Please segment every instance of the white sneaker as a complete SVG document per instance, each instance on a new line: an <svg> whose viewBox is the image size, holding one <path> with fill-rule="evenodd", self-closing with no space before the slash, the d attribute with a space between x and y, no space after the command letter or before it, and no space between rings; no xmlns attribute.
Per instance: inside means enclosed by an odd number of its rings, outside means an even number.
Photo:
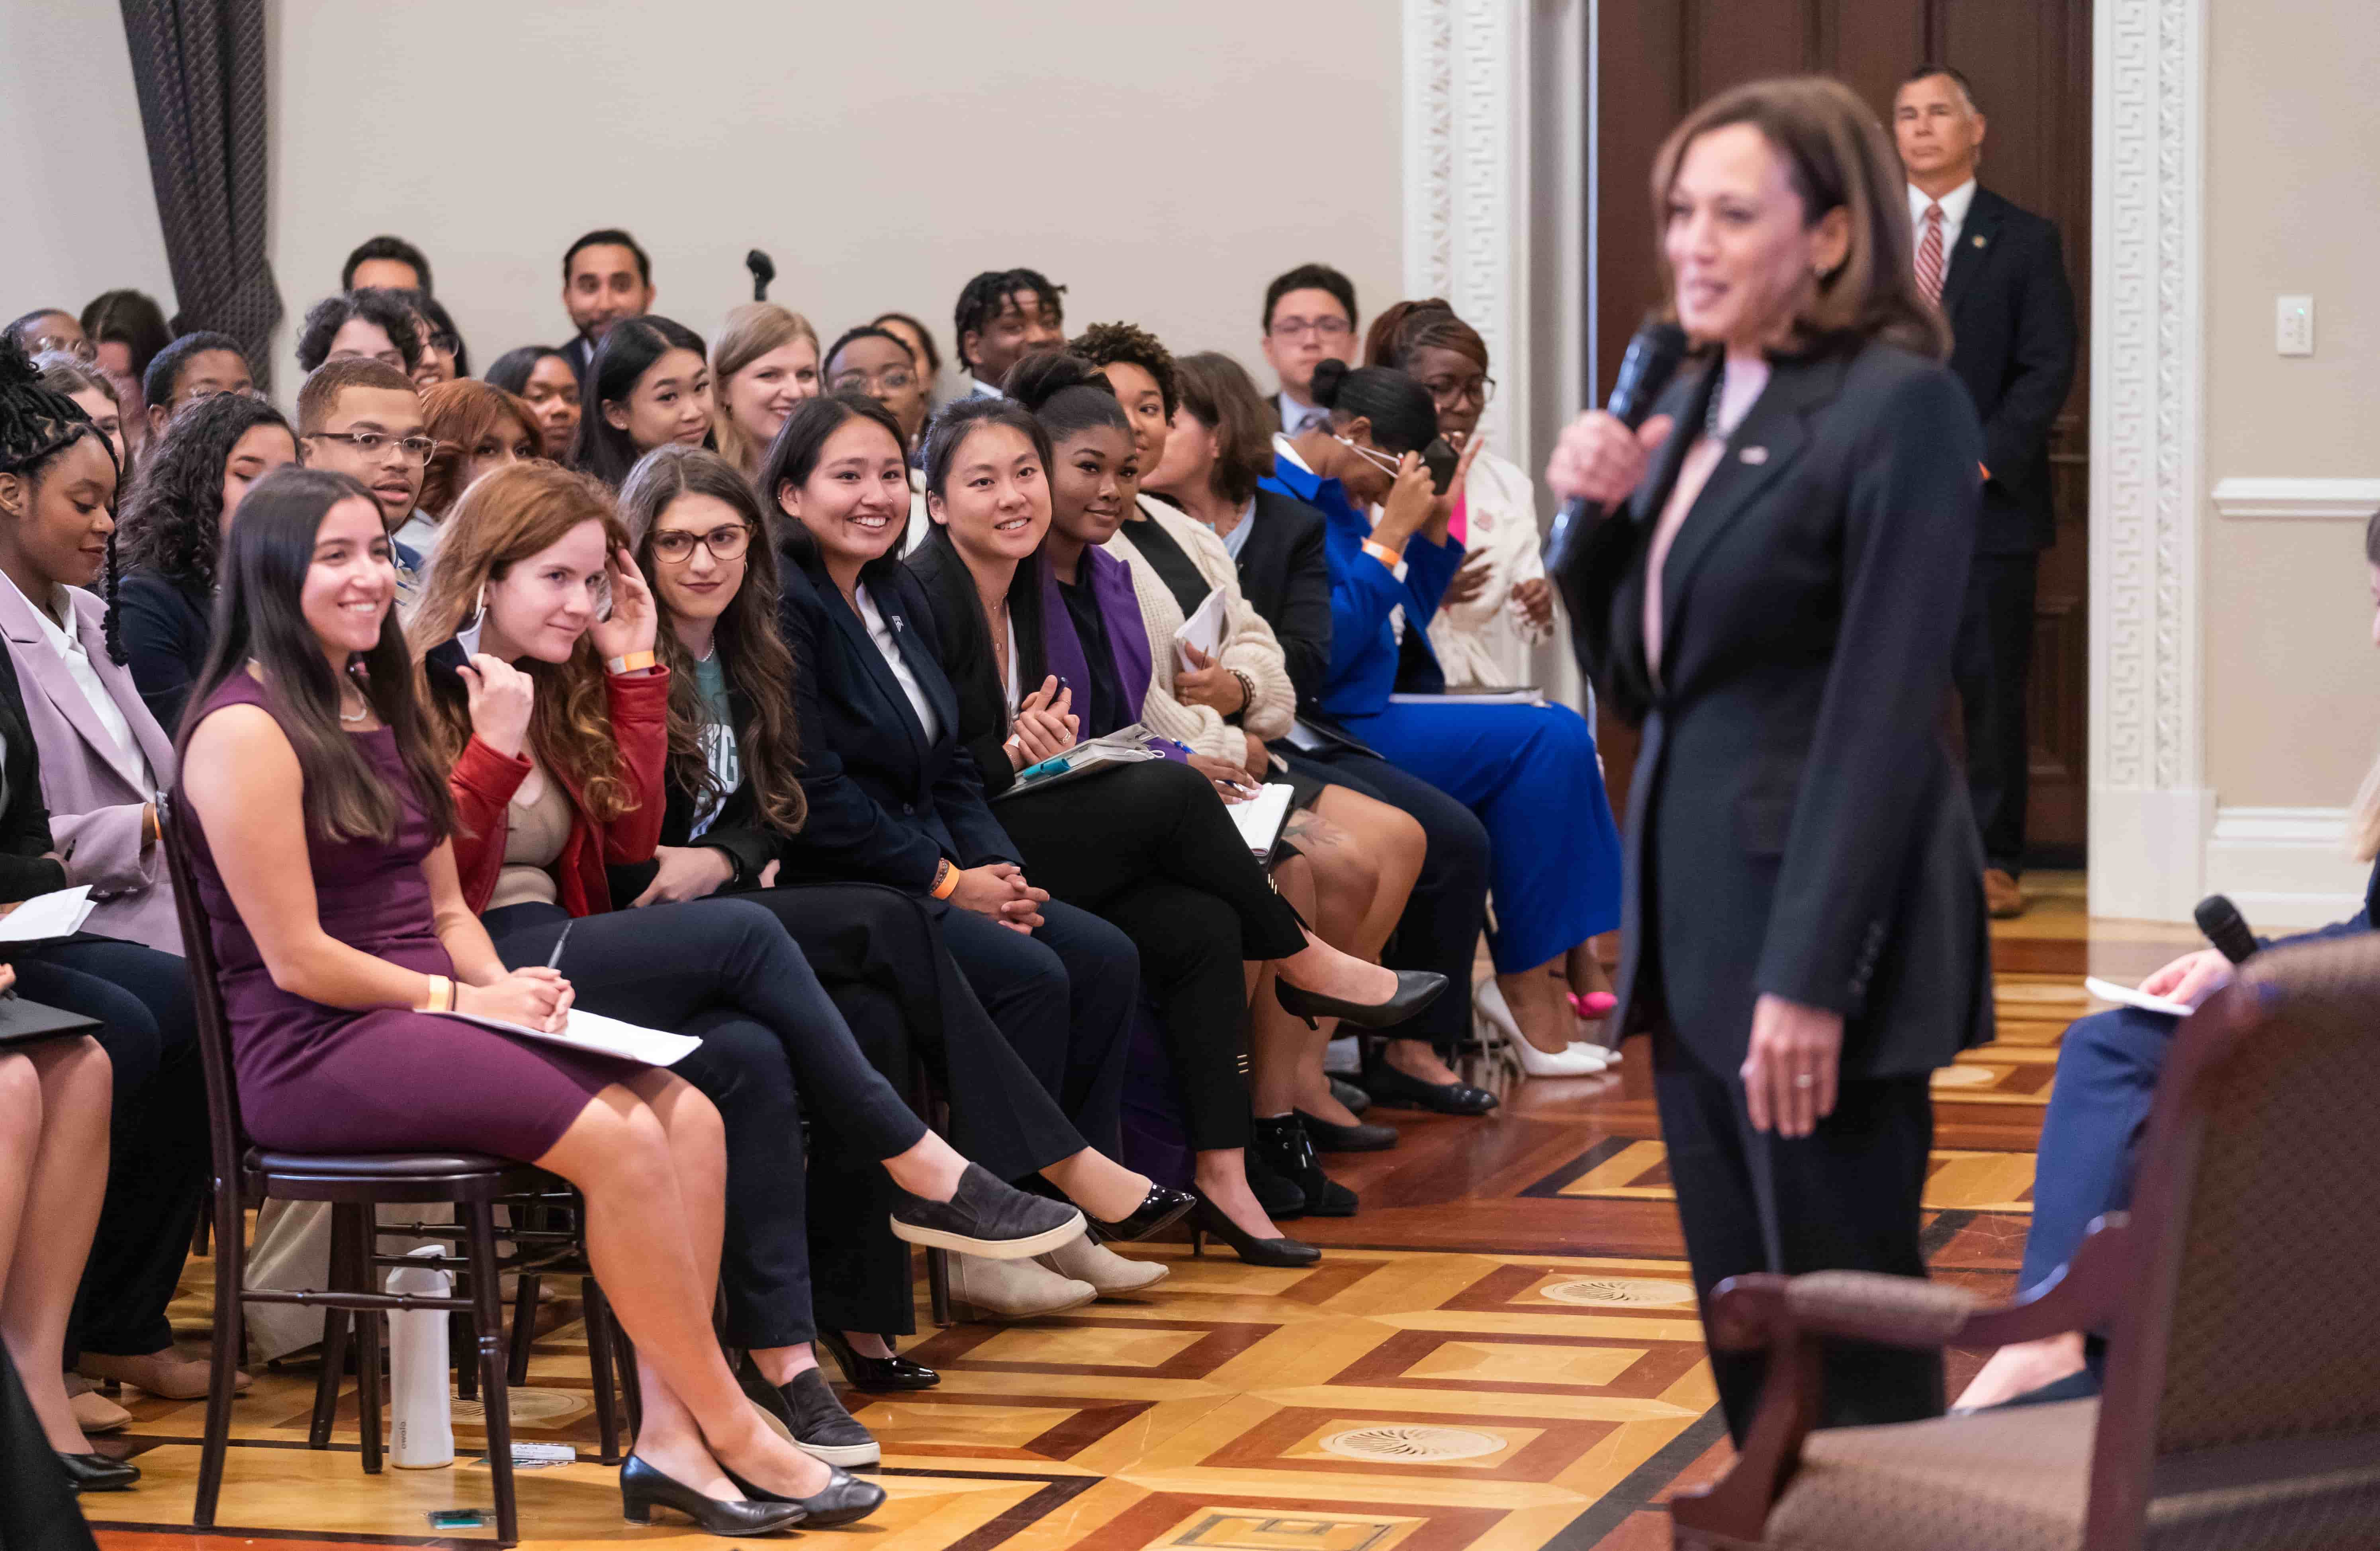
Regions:
<svg viewBox="0 0 2380 1551"><path fill-rule="evenodd" d="M1491 975L1479 981L1474 990L1475 1033L1490 1047L1501 1043L1526 1076L1553 1078L1586 1076L1602 1072L1607 1065L1599 1048L1572 1044L1560 1053L1540 1051L1523 1036L1496 979Z"/></svg>
<svg viewBox="0 0 2380 1551"><path fill-rule="evenodd" d="M1036 1258L1038 1264L1059 1276L1091 1285L1101 1298L1143 1290L1167 1278L1171 1268L1162 1263L1139 1261L1121 1256L1087 1235Z"/></svg>
<svg viewBox="0 0 2380 1551"><path fill-rule="evenodd" d="M959 1318L972 1320L1014 1320L1038 1317L1065 1312L1092 1303L1099 1294L1093 1284L1057 1274L1032 1258L997 1261L954 1252L949 1256L949 1276L953 1313Z"/></svg>

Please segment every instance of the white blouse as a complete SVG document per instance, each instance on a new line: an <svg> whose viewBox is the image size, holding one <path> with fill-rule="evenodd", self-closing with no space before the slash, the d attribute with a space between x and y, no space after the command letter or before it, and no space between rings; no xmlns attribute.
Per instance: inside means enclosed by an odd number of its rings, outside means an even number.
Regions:
<svg viewBox="0 0 2380 1551"><path fill-rule="evenodd" d="M858 612L871 639L883 657L914 709L929 745L940 738L940 722L915 673L905 660L892 632L864 586L854 589Z"/></svg>

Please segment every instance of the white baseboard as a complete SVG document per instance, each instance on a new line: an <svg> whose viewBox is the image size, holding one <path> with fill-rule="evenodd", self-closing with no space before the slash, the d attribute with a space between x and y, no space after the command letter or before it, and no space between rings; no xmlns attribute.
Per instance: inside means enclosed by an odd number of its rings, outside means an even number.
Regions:
<svg viewBox="0 0 2380 1551"><path fill-rule="evenodd" d="M2228 895L2254 930L2319 926L2351 916L2361 908L2369 868L2348 855L2345 845L2348 811L2342 808L2224 806L2217 810L2205 847L2205 889Z"/></svg>

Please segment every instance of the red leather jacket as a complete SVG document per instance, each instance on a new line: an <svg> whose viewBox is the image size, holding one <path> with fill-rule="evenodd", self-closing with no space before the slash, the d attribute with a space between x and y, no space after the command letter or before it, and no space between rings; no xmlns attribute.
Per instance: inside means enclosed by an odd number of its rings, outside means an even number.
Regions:
<svg viewBox="0 0 2380 1551"><path fill-rule="evenodd" d="M605 866L650 860L655 852L666 815L665 765L668 673L658 669L633 676L607 675L606 687L612 730L636 805L617 820L600 825L589 817L577 786L549 767L548 773L570 797L574 817L568 837L552 872L557 885L558 902L574 918L613 909ZM493 893L504 864L509 820L507 805L532 767L527 757L503 756L475 736L467 743L448 779L456 812L455 853L466 902L475 914L484 910Z"/></svg>

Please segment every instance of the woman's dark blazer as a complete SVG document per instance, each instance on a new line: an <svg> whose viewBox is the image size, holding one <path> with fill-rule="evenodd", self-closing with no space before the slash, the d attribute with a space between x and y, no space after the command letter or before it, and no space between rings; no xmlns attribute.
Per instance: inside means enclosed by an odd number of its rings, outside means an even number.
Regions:
<svg viewBox="0 0 2380 1551"><path fill-rule="evenodd" d="M1329 674L1333 635L1330 568L1326 545L1326 520L1321 511L1281 491L1259 488L1249 521L1253 525L1236 562L1244 596L1272 628L1281 643L1302 717L1319 713L1321 691Z"/></svg>
<svg viewBox="0 0 2380 1551"><path fill-rule="evenodd" d="M1941 737L1950 656L1978 517L1981 435L1970 397L1942 365L1877 342L1852 352L1775 358L1771 376L1676 536L1662 574L1664 649L1659 685L1647 675L1642 624L1646 543L1692 438L1671 436L1614 534L1598 534L1586 587L1611 600L1601 667L1621 698L1648 711L1630 804L1621 993L1624 1030L1670 1025L1706 1069L1732 1075L1745 1055L1755 1001L1764 993L1844 1014L1843 1075L1874 1077L1924 1072L1992 1035L1979 846L1962 778ZM1656 406L1685 426L1700 424L1711 393L1708 367L1689 367Z"/></svg>
<svg viewBox="0 0 2380 1551"><path fill-rule="evenodd" d="M1011 726L1005 685L990 646L990 629L970 572L938 527L904 563L920 586L934 622L934 642L958 700L958 740L969 754L989 795L998 796L1014 783L1015 770L1003 747ZM1012 588L1010 605L1020 650L1019 682L1032 688L1042 681L1039 588L1036 585Z"/></svg>
<svg viewBox="0 0 2380 1551"><path fill-rule="evenodd" d="M148 567L134 567L118 576L114 600L128 668L151 713L169 737L175 736L195 678L203 667L211 641L212 596Z"/></svg>
<svg viewBox="0 0 2380 1551"><path fill-rule="evenodd" d="M5 792L0 792L0 903L18 903L67 887L63 865L48 856L54 843L43 797L37 746L28 723L12 657L0 649L0 745L4 745L5 763L0 763L0 778L5 778Z"/></svg>
<svg viewBox="0 0 2380 1551"><path fill-rule="evenodd" d="M929 743L911 704L861 621L826 573L822 558L808 533L789 521L778 545L783 560L779 623L795 661L795 694L808 818L802 831L785 842L780 881L875 881L923 893L945 855L961 868L1018 860L1015 848L989 808L975 761L957 742L958 698L941 663L931 614L921 584L892 556L872 563L861 576L939 719L938 737Z"/></svg>

